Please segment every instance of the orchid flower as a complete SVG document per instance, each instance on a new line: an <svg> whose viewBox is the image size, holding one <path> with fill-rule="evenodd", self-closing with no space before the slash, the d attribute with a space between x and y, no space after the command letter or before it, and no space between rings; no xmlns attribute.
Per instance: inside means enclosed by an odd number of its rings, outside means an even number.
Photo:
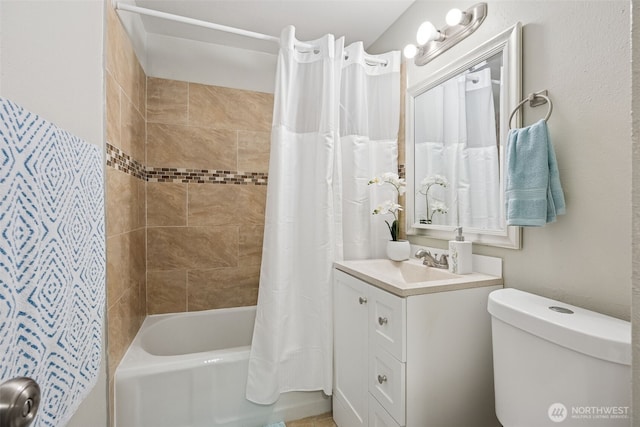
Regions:
<svg viewBox="0 0 640 427"><path fill-rule="evenodd" d="M399 195L403 195L406 191L406 182L404 178L400 178L397 173L389 172L384 172L381 177L375 177L370 180L367 184L374 184L383 185L387 183L393 185L397 190Z"/></svg>
<svg viewBox="0 0 640 427"><path fill-rule="evenodd" d="M426 177L420 182L420 190L417 192L426 196L426 223L431 224L434 212L444 214L448 212L448 208L441 200L433 199L431 207L430 206L430 202L429 191L433 185L439 185L445 188L447 187L449 183L446 177L437 174ZM425 220L421 220L422 223Z"/></svg>
<svg viewBox="0 0 640 427"><path fill-rule="evenodd" d="M393 213L394 219L391 225L386 219L385 222L389 229L393 241L397 241L399 233L398 212L403 210L401 205L391 200L387 200L373 210L373 215ZM375 184L379 185L390 184L395 188L398 194L398 197L402 195L406 192L406 182L404 178L400 178L397 173L389 172L385 172L380 177L376 176L369 181L367 185Z"/></svg>

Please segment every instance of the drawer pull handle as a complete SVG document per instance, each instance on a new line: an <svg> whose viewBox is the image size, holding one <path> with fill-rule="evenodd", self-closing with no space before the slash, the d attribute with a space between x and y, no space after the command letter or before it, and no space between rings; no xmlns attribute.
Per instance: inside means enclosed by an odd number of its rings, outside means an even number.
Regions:
<svg viewBox="0 0 640 427"><path fill-rule="evenodd" d="M359 297L359 302L362 306L362 304L366 304L367 302L367 298L365 297Z"/></svg>
<svg viewBox="0 0 640 427"><path fill-rule="evenodd" d="M385 317L379 317L378 320L379 325L382 326L388 323L388 319Z"/></svg>
<svg viewBox="0 0 640 427"><path fill-rule="evenodd" d="M387 381L387 379L386 375L379 375L378 374L377 379L380 385Z"/></svg>

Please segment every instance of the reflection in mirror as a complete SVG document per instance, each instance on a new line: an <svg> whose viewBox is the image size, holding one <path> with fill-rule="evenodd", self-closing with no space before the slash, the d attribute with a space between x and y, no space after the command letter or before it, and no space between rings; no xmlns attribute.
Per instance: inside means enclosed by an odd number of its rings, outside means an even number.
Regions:
<svg viewBox="0 0 640 427"><path fill-rule="evenodd" d="M415 215L421 224L433 224L483 229L501 229L505 226L500 214L499 144L499 119L496 115L500 110L502 63L502 54L499 53L415 97L414 154L416 194Z"/></svg>
<svg viewBox="0 0 640 427"><path fill-rule="evenodd" d="M499 246L520 248L520 228L505 226L501 174L502 160L508 127L507 121L511 110L520 100L520 24L513 27L408 90L407 127L407 173L408 191L407 208L408 234L419 234L450 240L454 227L461 226L474 242Z"/></svg>

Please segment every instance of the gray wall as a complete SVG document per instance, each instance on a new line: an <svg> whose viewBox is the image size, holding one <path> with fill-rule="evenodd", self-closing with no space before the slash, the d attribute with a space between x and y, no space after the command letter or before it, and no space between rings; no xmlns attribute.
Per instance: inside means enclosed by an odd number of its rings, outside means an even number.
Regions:
<svg viewBox="0 0 640 427"><path fill-rule="evenodd" d="M549 122L550 134L556 151L567 204L567 213L556 222L541 228L524 229L522 251L475 245L474 252L503 258L505 285L560 300L627 320L631 317L631 142L630 2L623 1L488 1L488 18L475 33L424 67L407 66L408 86L413 85L468 51L519 21L523 24L523 94L548 88L555 108ZM444 18L452 3L439 1L417 1L368 51L375 52L398 49L415 40L415 33L422 20L431 20L438 27L444 26ZM531 124L546 114L546 106L533 109L526 107L524 124ZM410 238L413 243L444 247L446 242L421 238ZM473 3L455 3L460 8L470 7ZM606 38L599 29L606 29Z"/></svg>
<svg viewBox="0 0 640 427"><path fill-rule="evenodd" d="M640 425L640 49L637 48L640 44L640 1L633 0L632 44L635 48L632 54L632 74L633 148L633 156L632 160L633 168L632 194L633 200L633 231L632 235L633 243L633 269L632 280L633 284L632 297L633 365L633 397L632 404L634 409L632 425L636 426Z"/></svg>

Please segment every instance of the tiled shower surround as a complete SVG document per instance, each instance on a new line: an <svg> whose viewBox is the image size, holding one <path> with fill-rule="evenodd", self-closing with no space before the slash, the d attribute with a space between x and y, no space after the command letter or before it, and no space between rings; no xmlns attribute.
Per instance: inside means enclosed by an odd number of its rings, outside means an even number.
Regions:
<svg viewBox="0 0 640 427"><path fill-rule="evenodd" d="M273 95L155 78L147 78L146 165L112 144L107 143L107 166L146 183L146 309L148 314L200 310L256 304L261 252L268 165L270 129Z"/></svg>
<svg viewBox="0 0 640 427"><path fill-rule="evenodd" d="M112 167L106 166L106 230L107 262L107 308L109 411L113 414L113 380L116 368L147 314L146 293L146 184L143 177L145 158L146 124L146 76L136 57L130 42L112 7L107 7L106 56L105 78L106 92L106 129L107 145L116 148L138 166L138 175Z"/></svg>
<svg viewBox="0 0 640 427"><path fill-rule="evenodd" d="M256 304L257 297L265 205L273 96L269 94L153 78L146 76L114 11L108 7L106 78L107 105L106 186L108 337L110 396L113 396L113 377L116 368L147 314L187 311Z"/></svg>
<svg viewBox="0 0 640 427"><path fill-rule="evenodd" d="M127 146L116 137L124 134L122 106L111 108L112 139L107 142L107 207L110 379L146 314L189 311L257 304L267 179L272 95L246 91L198 85L196 90L191 90L192 84L160 79L146 78L148 96L145 106L147 118L136 132L125 132L139 136ZM110 92L108 103L128 101L120 85ZM208 128L189 117L210 117ZM138 143L146 150L129 149ZM198 101L190 102L194 93ZM221 102L226 108L217 108Z"/></svg>
<svg viewBox="0 0 640 427"><path fill-rule="evenodd" d="M256 304L261 256L273 96L269 94L153 78L148 78L147 85L147 310L149 314L251 305Z"/></svg>

